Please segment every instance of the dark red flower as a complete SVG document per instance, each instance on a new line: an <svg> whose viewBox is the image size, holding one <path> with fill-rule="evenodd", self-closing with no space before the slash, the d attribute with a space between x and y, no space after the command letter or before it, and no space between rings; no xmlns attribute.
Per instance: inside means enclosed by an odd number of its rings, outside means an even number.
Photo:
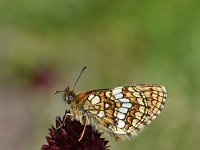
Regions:
<svg viewBox="0 0 200 150"><path fill-rule="evenodd" d="M52 126L49 130L51 135L46 137L47 141L48 144L42 146L41 149L42 150L108 150L108 146L107 145L108 141L103 138L101 138L101 133L99 133L92 128L91 126L87 126L83 138L82 137L81 141L78 141L83 130L84 126L80 124L80 122L70 119L72 118L67 118L65 122L65 126L63 126L59 129L56 129L56 128ZM62 124L63 120L59 117L57 117L56 120L56 127L58 127Z"/></svg>

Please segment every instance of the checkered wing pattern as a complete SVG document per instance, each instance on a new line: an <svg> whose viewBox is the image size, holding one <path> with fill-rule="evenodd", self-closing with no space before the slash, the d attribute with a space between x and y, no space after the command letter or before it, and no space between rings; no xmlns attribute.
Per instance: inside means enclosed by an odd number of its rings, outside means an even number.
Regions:
<svg viewBox="0 0 200 150"><path fill-rule="evenodd" d="M137 84L139 85L129 86L117 87L113 89L104 89L100 90L90 91L86 99L89 105L87 110L89 114L93 117L110 132L116 135L128 135L133 136L137 135L140 130L146 125L150 123L160 112L164 106L166 98L166 89L162 86L151 84Z"/></svg>

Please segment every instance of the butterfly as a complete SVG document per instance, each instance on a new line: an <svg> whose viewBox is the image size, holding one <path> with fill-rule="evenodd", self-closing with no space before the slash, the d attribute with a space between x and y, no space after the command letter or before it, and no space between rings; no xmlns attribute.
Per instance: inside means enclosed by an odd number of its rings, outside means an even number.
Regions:
<svg viewBox="0 0 200 150"><path fill-rule="evenodd" d="M84 127L83 131L80 137L79 141L82 139L87 125L91 125L94 129L100 132L105 132L112 136L117 140L129 139L138 135L138 134L142 129L159 115L161 111L164 106L167 96L165 87L157 84L138 84L127 86L122 86L113 88L105 89L101 89L80 93L74 94L74 88L82 73L86 68L84 66L72 90L68 87L64 90L60 91L56 91L56 93L60 92L64 92L65 99L69 106L70 113L65 113L65 119L67 116L71 116L80 122ZM63 123L58 129L65 124Z"/></svg>

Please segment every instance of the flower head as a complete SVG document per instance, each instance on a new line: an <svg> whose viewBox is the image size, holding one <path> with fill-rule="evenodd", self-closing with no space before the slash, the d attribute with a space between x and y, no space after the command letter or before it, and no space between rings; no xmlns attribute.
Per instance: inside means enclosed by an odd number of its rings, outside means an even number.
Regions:
<svg viewBox="0 0 200 150"><path fill-rule="evenodd" d="M48 144L42 146L41 149L42 150L104 150L108 149L107 143L109 142L103 138L99 137L101 136L101 133L98 133L96 130L95 132L91 126L87 126L86 130L85 130L83 138L79 141L80 136L83 130L84 126L80 124L80 122L72 119L68 117L65 122L65 125L58 129L52 126L49 130L50 132L50 136L47 136L46 139ZM57 117L56 120L56 127L58 128L63 122L63 120L59 117Z"/></svg>

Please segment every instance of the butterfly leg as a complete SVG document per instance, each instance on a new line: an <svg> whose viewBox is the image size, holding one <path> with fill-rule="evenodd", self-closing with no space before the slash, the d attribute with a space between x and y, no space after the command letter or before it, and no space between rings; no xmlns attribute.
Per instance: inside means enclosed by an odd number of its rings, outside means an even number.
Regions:
<svg viewBox="0 0 200 150"><path fill-rule="evenodd" d="M84 135L86 129L87 121L85 117L84 122L84 127L80 137L78 141L81 141Z"/></svg>
<svg viewBox="0 0 200 150"><path fill-rule="evenodd" d="M65 126L65 122L68 116L72 116L74 115L66 111L65 114L62 124L58 125L60 126L55 129L57 130L61 128L61 127Z"/></svg>

